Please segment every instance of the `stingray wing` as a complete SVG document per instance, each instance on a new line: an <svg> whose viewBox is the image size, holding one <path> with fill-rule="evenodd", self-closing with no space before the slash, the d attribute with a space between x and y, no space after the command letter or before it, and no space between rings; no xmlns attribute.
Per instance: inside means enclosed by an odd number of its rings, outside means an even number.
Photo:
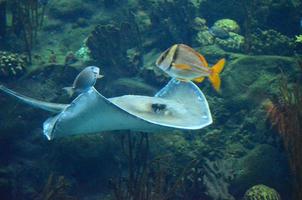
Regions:
<svg viewBox="0 0 302 200"><path fill-rule="evenodd" d="M197 86L191 82L181 82L173 79L161 90L153 97L130 95L107 99L95 90L94 88L80 95L63 111L58 115L47 120L44 124L44 133L48 139L70 135L96 133L104 131L117 130L136 130L150 132L172 129L194 130L202 128L212 123L212 119L208 104L204 96ZM154 103L166 104L167 112L161 113L155 112L151 108Z"/></svg>

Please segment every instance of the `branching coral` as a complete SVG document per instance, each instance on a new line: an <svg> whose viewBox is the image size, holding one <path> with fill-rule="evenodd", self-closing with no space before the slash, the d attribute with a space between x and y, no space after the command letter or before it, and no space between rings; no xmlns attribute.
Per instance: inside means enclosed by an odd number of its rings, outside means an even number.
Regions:
<svg viewBox="0 0 302 200"><path fill-rule="evenodd" d="M277 102L270 102L267 106L267 110L268 116L272 124L278 131L283 140L285 148L288 154L290 167L293 174L293 182L295 194L295 199L300 200L302 199L302 190L301 192L302 184L302 124L302 88L300 84L296 83L291 87L287 81L284 75L280 82L279 94L279 98Z"/></svg>

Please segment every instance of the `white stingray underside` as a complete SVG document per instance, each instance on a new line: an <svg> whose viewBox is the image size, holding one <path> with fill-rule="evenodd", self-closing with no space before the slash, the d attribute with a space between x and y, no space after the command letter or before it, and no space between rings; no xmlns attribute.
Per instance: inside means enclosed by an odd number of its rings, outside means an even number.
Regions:
<svg viewBox="0 0 302 200"><path fill-rule="evenodd" d="M208 104L204 96L197 86L191 82L180 82L173 79L161 90L153 97L129 95L107 99L99 93L93 88L86 92L81 94L57 116L50 118L44 123L44 133L48 139L70 135L96 133L104 131L117 130L125 130L125 129L151 132L168 129L180 129L191 130L200 129L212 123L212 119ZM154 109L154 105L164 105L164 108L158 110Z"/></svg>
<svg viewBox="0 0 302 200"><path fill-rule="evenodd" d="M103 131L118 130L133 130L149 132L153 132L163 130L179 129L184 130L193 130L200 129L212 123L212 118L206 98L197 86L191 82L181 82L173 79L153 97L133 95L127 95L108 99L103 96L94 88L91 89L81 94L69 104L58 104L41 101L24 96L2 86L0 88L3 91L19 99L23 102L35 107L59 114L46 120L43 125L43 131L45 136L49 139L71 135L98 133Z"/></svg>

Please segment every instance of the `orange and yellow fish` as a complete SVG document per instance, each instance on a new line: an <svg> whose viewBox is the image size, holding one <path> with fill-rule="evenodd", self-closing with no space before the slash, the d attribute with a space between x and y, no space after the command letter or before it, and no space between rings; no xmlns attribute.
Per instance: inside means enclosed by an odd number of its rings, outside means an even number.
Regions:
<svg viewBox="0 0 302 200"><path fill-rule="evenodd" d="M216 91L219 91L221 82L219 75L223 69L225 64L225 59L219 60L214 66L210 68L205 58L200 54L189 46L182 44L176 44L171 47L162 53L156 62L156 65L170 76L182 81L188 81L192 80L198 82L202 82L206 76L208 77L213 86Z"/></svg>

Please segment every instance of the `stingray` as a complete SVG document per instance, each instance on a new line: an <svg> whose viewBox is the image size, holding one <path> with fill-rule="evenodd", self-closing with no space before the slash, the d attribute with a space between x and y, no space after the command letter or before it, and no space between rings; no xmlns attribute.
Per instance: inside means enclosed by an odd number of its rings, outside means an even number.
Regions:
<svg viewBox="0 0 302 200"><path fill-rule="evenodd" d="M25 96L0 85L0 90L32 106L56 114L48 119L43 123L43 132L48 140L71 135L78 135L98 133L105 131L120 130L130 130L147 132L170 131L177 129L182 130L196 130L206 127L212 123L212 118L208 103L202 91L192 82L183 82L172 78L168 84L153 96L127 95L111 98L107 98L98 92L94 87L80 94L69 104L61 104L42 101Z"/></svg>

